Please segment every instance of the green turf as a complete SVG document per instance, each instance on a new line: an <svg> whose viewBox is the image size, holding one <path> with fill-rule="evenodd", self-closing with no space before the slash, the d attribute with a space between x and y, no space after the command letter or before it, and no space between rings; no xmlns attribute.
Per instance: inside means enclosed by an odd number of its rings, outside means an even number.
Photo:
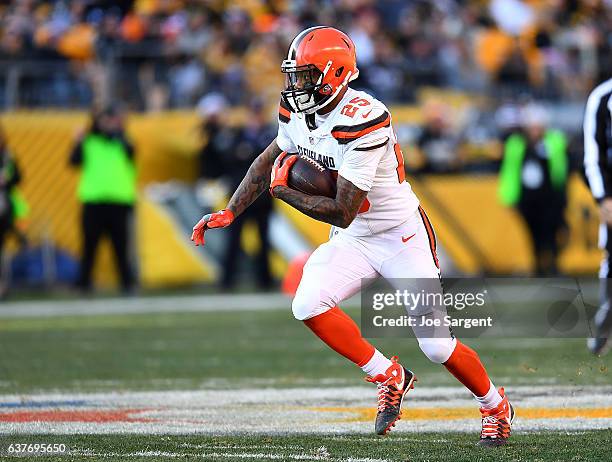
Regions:
<svg viewBox="0 0 612 462"><path fill-rule="evenodd" d="M259 312L192 313L182 314L173 313L80 317L0 319L0 393L22 393L30 391L52 389L82 391L109 389L193 389L227 379L235 383L271 383L282 386L307 384L316 385L323 379L346 384L360 383L362 372L330 350L286 310ZM611 384L610 357L596 358L587 352L584 340L536 339L481 339L465 341L476 349L496 382L502 384ZM399 354L402 362L415 371L424 386L455 384L454 379L440 366L429 362L420 351L414 339L377 339L372 342L386 354ZM352 316L358 317L358 311L351 311Z"/></svg>
<svg viewBox="0 0 612 462"><path fill-rule="evenodd" d="M362 383L362 372L327 348L287 311L176 314L178 313L78 317L0 319L0 394L33 392L39 390L76 391L154 389L197 389L227 381L233 384L291 386L297 385L328 386L332 383L351 385ZM487 452L473 446L475 434L396 434L382 439L367 435L333 436L308 435L296 436L253 436L211 437L207 436L63 435L0 435L0 461L11 443L65 443L69 448L80 452L61 457L38 457L34 460L123 460L127 453L132 461L193 460L253 461L266 460L261 454L274 456L278 460L312 460L347 461L350 457L402 461L522 461L609 460L612 431L568 433L552 432L515 435L509 447ZM466 341L478 350L495 381L500 384L611 384L610 357L596 358L587 352L584 340L534 339L482 339ZM400 355L402 361L417 372L421 384L428 386L455 384L455 380L441 366L432 364L422 355L414 339L372 340L384 353ZM170 454L158 456L135 454L144 451L162 451Z"/></svg>
<svg viewBox="0 0 612 462"><path fill-rule="evenodd" d="M313 435L291 436L241 436L223 437L183 436L83 435L59 436L55 435L19 436L0 436L0 458L11 443L63 443L73 454L68 453L61 457L40 456L33 459L41 462L55 460L122 460L122 456L129 455L129 461L204 460L213 461L314 460L343 461L365 459L396 461L447 461L451 462L502 461L609 461L612 444L612 431L591 431L573 433L549 432L516 435L508 446L494 449L485 449L474 446L474 435L460 434L425 434L410 436L392 434L384 438L361 436L323 436ZM165 452L156 457L152 452Z"/></svg>

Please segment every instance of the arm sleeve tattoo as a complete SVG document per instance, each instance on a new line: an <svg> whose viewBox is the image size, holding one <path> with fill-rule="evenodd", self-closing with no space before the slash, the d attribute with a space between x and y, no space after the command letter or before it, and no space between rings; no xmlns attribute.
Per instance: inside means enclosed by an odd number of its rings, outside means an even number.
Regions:
<svg viewBox="0 0 612 462"><path fill-rule="evenodd" d="M315 219L343 228L348 227L357 214L360 207L368 193L358 188L349 181L338 175L337 190L336 198L333 199L322 196L310 196L289 188L280 186L275 189L275 195L279 198L303 213Z"/></svg>
<svg viewBox="0 0 612 462"><path fill-rule="evenodd" d="M278 146L275 138L266 149L254 160L242 181L232 196L227 206L236 216L240 215L261 193L269 188L271 171L274 161L282 151Z"/></svg>

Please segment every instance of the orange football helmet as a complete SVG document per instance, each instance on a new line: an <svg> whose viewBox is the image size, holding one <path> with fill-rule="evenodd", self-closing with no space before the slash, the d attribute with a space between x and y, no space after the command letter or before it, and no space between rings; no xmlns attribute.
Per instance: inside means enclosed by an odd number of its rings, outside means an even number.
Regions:
<svg viewBox="0 0 612 462"><path fill-rule="evenodd" d="M351 81L358 77L359 73L357 68L355 46L352 40L344 33L334 28L326 26L316 26L304 30L294 38L289 48L287 58L282 62L281 69L286 75L286 88L281 93L282 98L291 111L297 113L313 113L329 104L342 89Z"/></svg>

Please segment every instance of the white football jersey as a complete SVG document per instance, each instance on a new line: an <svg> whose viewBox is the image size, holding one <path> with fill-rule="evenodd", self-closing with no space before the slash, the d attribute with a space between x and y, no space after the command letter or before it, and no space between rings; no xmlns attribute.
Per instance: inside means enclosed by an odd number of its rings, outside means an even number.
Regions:
<svg viewBox="0 0 612 462"><path fill-rule="evenodd" d="M384 104L366 93L349 88L342 100L331 112L322 116L291 113L282 101L279 108L279 127L277 141L279 148L286 152L303 154L318 161L368 194L358 214L346 231L355 236L371 235L397 226L407 221L418 209L419 201L405 178L403 157L392 126L390 113ZM307 122L307 117L315 117Z"/></svg>

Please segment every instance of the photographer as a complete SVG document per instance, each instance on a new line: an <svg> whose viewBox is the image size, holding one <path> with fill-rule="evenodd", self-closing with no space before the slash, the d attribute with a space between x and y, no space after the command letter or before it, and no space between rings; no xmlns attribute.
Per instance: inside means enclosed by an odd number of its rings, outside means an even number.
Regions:
<svg viewBox="0 0 612 462"><path fill-rule="evenodd" d="M77 285L81 290L90 291L92 287L91 276L96 249L101 238L105 234L110 237L121 278L121 285L123 292L128 293L134 288L134 278L129 260L129 227L136 198L136 173L133 147L124 134L124 114L117 106L110 106L97 113L93 113L90 129L86 134L78 139L70 157L70 165L81 168L81 175L78 188L78 198L83 203L82 216L83 250L79 277Z"/></svg>

